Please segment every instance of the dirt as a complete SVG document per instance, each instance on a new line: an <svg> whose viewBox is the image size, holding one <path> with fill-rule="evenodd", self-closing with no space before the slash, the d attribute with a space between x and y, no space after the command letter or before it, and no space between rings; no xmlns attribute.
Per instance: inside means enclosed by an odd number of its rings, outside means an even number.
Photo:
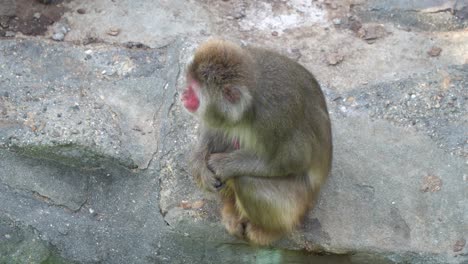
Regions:
<svg viewBox="0 0 468 264"><path fill-rule="evenodd" d="M46 32L48 27L61 19L62 15L68 10L64 5L65 1L61 0L49 1L49 4L43 4L38 1L26 0L16 0L16 15L12 17L0 17L0 37L13 37L15 33L19 32L25 35L33 36L44 35Z"/></svg>

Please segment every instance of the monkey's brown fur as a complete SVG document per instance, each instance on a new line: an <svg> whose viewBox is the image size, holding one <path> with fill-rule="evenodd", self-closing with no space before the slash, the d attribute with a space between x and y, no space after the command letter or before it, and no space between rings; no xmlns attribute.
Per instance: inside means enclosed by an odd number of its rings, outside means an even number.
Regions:
<svg viewBox="0 0 468 264"><path fill-rule="evenodd" d="M192 62L188 67L188 85L195 90L200 100L200 106L195 114L201 118L201 128L199 141L190 162L193 175L200 186L209 191L219 191L223 205L222 213L223 223L230 234L246 239L256 244L266 245L272 243L298 226L308 211L312 207L320 188L330 171L332 156L332 143L330 122L323 94L315 78L301 65L279 54L259 48L249 47L243 48L230 42L219 40L212 40L203 44L197 49Z"/></svg>

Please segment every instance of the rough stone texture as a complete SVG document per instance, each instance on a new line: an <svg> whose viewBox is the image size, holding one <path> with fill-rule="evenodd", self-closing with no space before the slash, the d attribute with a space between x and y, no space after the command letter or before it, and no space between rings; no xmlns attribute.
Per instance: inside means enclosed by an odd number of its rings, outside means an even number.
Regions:
<svg viewBox="0 0 468 264"><path fill-rule="evenodd" d="M1 0L0 3L0 16L14 16L16 12L16 0Z"/></svg>
<svg viewBox="0 0 468 264"><path fill-rule="evenodd" d="M0 213L0 263L392 263L468 263L467 231L468 201L466 186L468 179L468 91L468 35L465 18L468 2L435 0L413 1L360 0L294 1L103 1L54 1L51 5L35 4L16 19L0 20L0 33L17 38L0 40ZM178 99L178 87L182 87L184 66L198 43L214 33L239 41L270 47L295 59L316 74L325 91L333 123L335 153L334 168L315 209L309 214L300 230L269 248L253 247L226 234L220 223L216 200L196 188L187 170L187 157L196 138L196 121L183 111ZM32 35L44 35L31 39L23 20L43 26L57 20L47 31L37 28ZM67 28L64 42L57 43L48 39L59 28ZM341 54L341 63L329 66L329 54ZM433 47L440 47L443 51L434 58L426 53ZM119 34L109 35L109 30L118 28ZM332 255L316 256L318 252Z"/></svg>
<svg viewBox="0 0 468 264"><path fill-rule="evenodd" d="M40 238L37 232L30 227L25 227L20 224L1 217L0 220L0 252L2 253L0 256L0 263L58 263L56 264L67 263L52 247L42 240Z"/></svg>
<svg viewBox="0 0 468 264"><path fill-rule="evenodd" d="M184 35L184 36L197 35L201 31L208 34L211 30L210 16L208 12L194 1L175 0L171 1L134 1L130 0L116 1L111 3L104 1L84 0L71 2L66 6L71 10L67 15L67 19L70 25L74 30L67 34L66 40L78 42L83 42L83 36L94 38L108 42L123 43L131 41L144 43L151 47L165 46L173 41L179 36ZM106 33L113 28L120 28L120 33L116 36L111 36ZM85 14L79 14L76 10L82 7L86 10Z"/></svg>
<svg viewBox="0 0 468 264"><path fill-rule="evenodd" d="M392 0L371 0L362 5L357 7L356 11L364 20L375 21L397 22L398 26L412 28L416 30L442 31L467 28L468 22L463 16L465 9L468 4L466 0L432 0L412 1L400 0L396 1ZM453 15L458 13L460 15Z"/></svg>
<svg viewBox="0 0 468 264"><path fill-rule="evenodd" d="M50 158L62 160L68 164L78 162L90 167L99 167L101 158L105 156L114 158L129 168L146 168L157 149L156 141L159 135L159 124L162 120L163 105L168 104L172 98L179 67L164 67L165 64L177 66L176 44L168 51L167 49L147 51L106 48L101 46L73 49L42 43L21 40L19 41L4 41L0 51L1 61L10 63L2 65L5 70L1 80L3 96L1 98L5 127L11 128L0 133L4 139L2 143L6 146L34 156L48 154Z"/></svg>

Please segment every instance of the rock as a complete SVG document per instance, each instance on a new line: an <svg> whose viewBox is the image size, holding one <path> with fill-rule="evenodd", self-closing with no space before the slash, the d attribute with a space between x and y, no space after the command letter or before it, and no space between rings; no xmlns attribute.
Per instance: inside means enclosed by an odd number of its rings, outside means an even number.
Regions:
<svg viewBox="0 0 468 264"><path fill-rule="evenodd" d="M52 39L56 41L63 41L65 37L65 36L69 30L68 26L64 24L60 23L56 23L53 27L53 32Z"/></svg>
<svg viewBox="0 0 468 264"><path fill-rule="evenodd" d="M362 28L362 23L358 20L351 20L348 27L349 29L356 33Z"/></svg>
<svg viewBox="0 0 468 264"><path fill-rule="evenodd" d="M16 13L16 0L0 0L0 17L4 17L3 16L7 17L11 17L15 15Z"/></svg>
<svg viewBox="0 0 468 264"><path fill-rule="evenodd" d="M388 33L385 28L384 25L380 24L365 24L359 29L357 35L361 38L365 40L369 43L374 43L377 39L385 37Z"/></svg>
<svg viewBox="0 0 468 264"><path fill-rule="evenodd" d="M16 33L12 31L6 31L5 33L5 37L15 37Z"/></svg>
<svg viewBox="0 0 468 264"><path fill-rule="evenodd" d="M4 216L0 216L0 238L1 242L0 251L0 263L59 263L66 263L65 260L56 253L56 248L51 245L42 239L41 238L37 231L32 228L11 220Z"/></svg>
<svg viewBox="0 0 468 264"><path fill-rule="evenodd" d="M52 36L52 39L56 41L62 41L64 40L65 34L61 32L56 32L58 33L54 33Z"/></svg>
<svg viewBox="0 0 468 264"><path fill-rule="evenodd" d="M456 243L454 245L453 250L454 252L458 252L462 251L466 244L466 240L463 238L461 239L456 241Z"/></svg>
<svg viewBox="0 0 468 264"><path fill-rule="evenodd" d="M121 30L118 28L110 28L107 32L107 34L111 36L115 36L119 35Z"/></svg>
<svg viewBox="0 0 468 264"><path fill-rule="evenodd" d="M184 209L190 209L192 208L192 204L185 200L182 200L180 204L180 206Z"/></svg>
<svg viewBox="0 0 468 264"><path fill-rule="evenodd" d="M205 201L201 200L193 202L191 208L194 209L198 209L202 208L205 204Z"/></svg>
<svg viewBox="0 0 468 264"><path fill-rule="evenodd" d="M421 188L422 191L425 192L435 192L440 191L442 186L442 182L441 179L435 176L429 175L431 176L428 176L424 177L423 184Z"/></svg>
<svg viewBox="0 0 468 264"><path fill-rule="evenodd" d="M142 43L134 42L128 42L124 44L126 45L125 46L130 49L146 49L150 48L150 47Z"/></svg>
<svg viewBox="0 0 468 264"><path fill-rule="evenodd" d="M428 55L432 57L436 57L440 55L442 51L443 50L439 47L433 46L427 53Z"/></svg>
<svg viewBox="0 0 468 264"><path fill-rule="evenodd" d="M9 26L10 17L6 16L0 16L0 27L7 29Z"/></svg>
<svg viewBox="0 0 468 264"><path fill-rule="evenodd" d="M349 38L349 32L323 29L329 24L327 14L319 5L324 1L254 1L246 3L246 17L239 21L218 20L226 14L235 18L231 6L248 1L213 2L196 5L189 1L87 1L87 15L67 11L62 21L70 21L73 31L63 31L68 43L55 43L39 38L3 39L0 43L0 216L7 219L0 224L0 263L55 263L53 252L58 252L69 263L414 263L464 263L467 251L464 228L467 174L465 125L467 69L456 56L439 58L434 67L429 57L419 56L430 41L437 41L447 54L456 54L462 44L460 32L446 32L437 25L437 32L404 32L396 29L394 37L384 39L367 49L359 38ZM327 99L332 120L335 148L333 169L314 210L309 213L298 231L268 248L253 247L227 234L221 223L217 201L197 188L188 172L187 157L196 138L196 122L184 112L179 101L179 88L183 86L184 68L197 43L214 32L225 32L227 36L274 48L289 56L301 55L304 66L316 73ZM396 28L398 13L366 10L375 17L356 16L355 21L384 23L386 28ZM345 54L347 61L337 68L320 66L320 45L330 53ZM23 242L10 229L14 225L35 235ZM116 25L126 32L116 37L106 36L106 30ZM276 38L258 39L274 29L281 33L281 44ZM427 17L453 14L408 12L407 16ZM72 11L81 4L75 1L62 1L61 5ZM14 259L16 252L33 252L31 259ZM88 32L98 44L86 47L78 44L85 42ZM252 30L247 33L236 32L237 21ZM280 13L281 19L262 19L271 16L271 11ZM353 13L371 0L351 7L349 12ZM447 70L449 82L434 68ZM393 1L397 6L404 2L419 3L428 1ZM402 26L421 26L410 21ZM217 16L222 4L227 10ZM351 62L357 70L346 69ZM428 180L424 176L434 176L438 179ZM140 17L135 25L131 17ZM348 27L345 18L340 27ZM387 58L395 58L389 67ZM354 32L362 28L356 23ZM332 14L342 18L347 14ZM321 251L325 256L314 256Z"/></svg>
<svg viewBox="0 0 468 264"><path fill-rule="evenodd" d="M339 18L334 18L332 21L334 25L341 25L342 24L342 20Z"/></svg>
<svg viewBox="0 0 468 264"><path fill-rule="evenodd" d="M68 26L65 24L59 23L55 23L53 27L53 31L56 33L61 33L66 34L69 30Z"/></svg>
<svg viewBox="0 0 468 264"><path fill-rule="evenodd" d="M332 52L334 53L331 53L326 56L326 60L328 64L333 66L337 65L343 61L344 60L344 56L341 54L337 52Z"/></svg>

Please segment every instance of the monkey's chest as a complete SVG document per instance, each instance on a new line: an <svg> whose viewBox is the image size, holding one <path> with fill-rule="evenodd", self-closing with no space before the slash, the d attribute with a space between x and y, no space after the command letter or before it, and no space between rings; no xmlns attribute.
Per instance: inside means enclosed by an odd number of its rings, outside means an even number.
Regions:
<svg viewBox="0 0 468 264"><path fill-rule="evenodd" d="M240 143L238 138L233 138L232 140L232 144L231 142L233 148L237 150L238 149L240 149Z"/></svg>
<svg viewBox="0 0 468 264"><path fill-rule="evenodd" d="M258 140L256 134L251 131L251 130L247 128L239 127L228 131L227 135L230 141L233 148L236 149L250 149L255 150L257 151L262 149L261 144Z"/></svg>

